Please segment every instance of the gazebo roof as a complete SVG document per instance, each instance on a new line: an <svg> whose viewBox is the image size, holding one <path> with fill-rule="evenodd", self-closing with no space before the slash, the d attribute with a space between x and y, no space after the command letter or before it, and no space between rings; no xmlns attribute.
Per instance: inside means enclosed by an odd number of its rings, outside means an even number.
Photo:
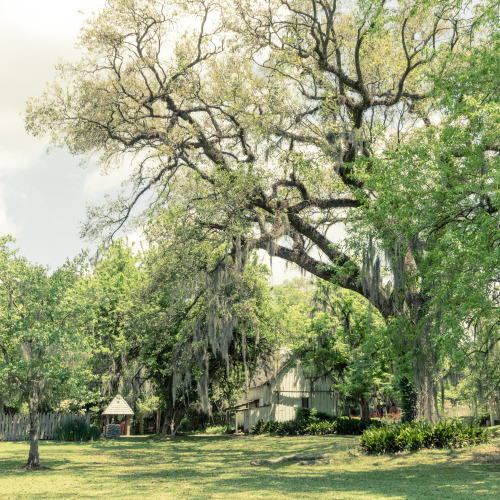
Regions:
<svg viewBox="0 0 500 500"><path fill-rule="evenodd" d="M102 415L133 415L134 413L130 407L121 395L117 395L103 412Z"/></svg>

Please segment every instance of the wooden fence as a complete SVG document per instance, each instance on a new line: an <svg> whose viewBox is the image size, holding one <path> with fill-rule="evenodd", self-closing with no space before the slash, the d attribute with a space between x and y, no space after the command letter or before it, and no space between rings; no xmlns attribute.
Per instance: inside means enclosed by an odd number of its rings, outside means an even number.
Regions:
<svg viewBox="0 0 500 500"><path fill-rule="evenodd" d="M40 413L40 432L39 439L49 440L54 439L57 431L62 425L76 421L80 421L90 425L90 412L84 415L78 414L52 413ZM29 430L30 426L29 415L16 415L0 414L0 441L20 441L29 439Z"/></svg>

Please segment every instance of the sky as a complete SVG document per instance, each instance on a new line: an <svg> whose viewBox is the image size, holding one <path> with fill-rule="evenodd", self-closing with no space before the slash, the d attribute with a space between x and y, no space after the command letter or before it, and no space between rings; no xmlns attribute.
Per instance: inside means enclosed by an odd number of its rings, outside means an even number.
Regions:
<svg viewBox="0 0 500 500"><path fill-rule="evenodd" d="M95 243L80 240L81 223L85 220L87 204L99 203L106 193L114 195L125 175L116 171L103 177L91 162L82 168L80 158L71 156L65 149L48 149L48 140L31 137L25 130L22 116L28 99L39 97L55 75L54 67L59 60L77 61L79 53L75 46L80 29L89 14L100 11L106 0L26 0L15 2L11 0L0 0L0 45L2 49L2 75L0 79L0 235L10 234L16 238L16 247L32 262L48 266L53 270L75 256L84 248L95 249ZM300 274L296 271L285 270L285 263L279 259L273 259L273 283L277 284ZM269 258L264 259L269 265Z"/></svg>
<svg viewBox="0 0 500 500"><path fill-rule="evenodd" d="M0 80L0 234L12 234L21 253L32 261L55 269L74 256L83 248L93 246L79 239L80 222L84 220L86 203L100 200L106 191L112 192L118 187L120 180L118 174L107 178L100 176L95 166L90 165L84 170L79 166L81 159L73 157L66 151L55 148L47 153L48 141L34 138L26 133L22 117L27 100L31 97L38 97L55 74L54 67L59 60L76 60L78 53L75 48L75 43L85 16L78 11L88 12L100 10L105 0L24 0L20 2L0 0L1 11L0 24L0 45L2 49L2 76Z"/></svg>

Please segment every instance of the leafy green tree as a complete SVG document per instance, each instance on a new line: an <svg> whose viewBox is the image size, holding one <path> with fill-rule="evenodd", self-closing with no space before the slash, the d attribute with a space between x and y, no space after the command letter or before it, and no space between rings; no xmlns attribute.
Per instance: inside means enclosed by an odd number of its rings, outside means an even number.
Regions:
<svg viewBox="0 0 500 500"><path fill-rule="evenodd" d="M163 218L151 223L148 231L151 243L146 262L147 284L141 300L146 304L142 315L138 314L136 326L142 341L139 355L147 370L148 375L158 388L164 411L163 432L174 433L190 402L198 401L203 411L210 413L214 400L223 400L227 405L248 380L259 359L268 356L272 348L275 322L271 310L266 268L258 263L252 255L238 253L238 243L221 239L217 232L214 236L209 229L202 230L185 219L183 223L170 218L171 214L165 213ZM236 245L236 253L227 252ZM186 239L186 232L192 232L191 237Z"/></svg>
<svg viewBox="0 0 500 500"><path fill-rule="evenodd" d="M118 240L102 251L96 261L88 263L85 276L76 283L71 292L72 305L78 314L78 327L88 340L89 350L88 366L93 376L93 381L89 388L96 394L100 394L101 398L107 400L118 393L129 396L132 401L137 397L143 382L140 367L137 362L139 337L135 334L135 317L143 304L140 300L140 291L144 285L145 273L141 263L141 256L123 240Z"/></svg>
<svg viewBox="0 0 500 500"><path fill-rule="evenodd" d="M420 395L418 413L433 421L437 412L434 383L437 378L437 367L446 359L451 359L452 366L457 366L470 345L474 325L489 324L490 341L497 343L494 332L498 329L499 317L498 275L500 258L499 206L500 180L499 171L500 96L498 92L500 41L497 33L490 40L490 44L451 55L443 62L439 76L434 77L437 106L445 113L437 124L427 126L413 132L414 139L393 151L387 150L373 162L365 183L379 195L366 206L363 222L357 226L356 239L362 231L374 235L373 228L384 228L376 233L383 249L392 248L386 254L393 271L394 304L396 321L394 338L399 344L399 357L413 372L415 383Z"/></svg>
<svg viewBox="0 0 500 500"><path fill-rule="evenodd" d="M404 333L401 348L407 358L417 358L412 367L417 384L420 415L432 421L436 416L434 377L439 340L429 332L433 321L425 287L421 287L418 248L404 238L405 219L392 216L390 200L383 204L385 189L395 193L394 185L375 178L394 168L395 177L405 183L401 171L415 160L404 145L415 147L416 164L428 164L419 128L430 124L435 113L448 111L432 91L443 88L431 75L440 71L452 83L452 76L445 64L451 54L467 55L478 46L488 47L497 26L495 1L483 0L470 5L456 0L341 1L303 0L190 0L181 7L175 0L110 0L103 11L88 22L79 37L86 54L78 64L61 65L59 79L40 100L28 103L26 128L36 136L50 131L54 144L65 144L73 154L98 154L103 169L111 169L120 158L135 157L129 191L104 207L92 209L85 233L110 237L131 220L131 213L146 192L153 197L143 216L147 218L174 203L203 230L224 233L228 239L237 236L245 252L259 247L321 278L368 298L386 319L396 315ZM366 259L361 259L362 249L333 243L332 228L345 221L348 211L352 216L346 223L366 218L371 233L386 257L388 272L394 276L392 288L382 277L377 253L370 250L369 238L357 238L365 247ZM481 162L496 147L482 134L472 141L471 154ZM449 162L432 160L432 165L445 169L435 177L431 168L425 189L455 173ZM448 196L441 206L454 208L457 201L471 202L471 198ZM414 203L413 217L435 206ZM482 200L486 211L498 212L492 198ZM432 245L446 251L446 238L442 235ZM380 218L366 216L372 205L379 207ZM455 121L442 122L446 130L453 130ZM460 187L459 174L452 181ZM475 288L483 294L482 281ZM484 217L482 228L491 227Z"/></svg>
<svg viewBox="0 0 500 500"><path fill-rule="evenodd" d="M391 381L391 351L385 323L382 317L369 303L350 292L341 290L334 286L318 282L315 298L317 308L308 332L296 345L295 352L304 362L307 369L316 376L328 374L335 379L334 387L346 403L354 402L360 405L362 420L370 421L369 407L372 399L383 392L384 387L388 388Z"/></svg>
<svg viewBox="0 0 500 500"><path fill-rule="evenodd" d="M86 346L85 341L70 327L71 319L65 306L65 298L68 290L77 279L77 266L68 264L49 275L46 268L30 263L10 247L13 240L8 237L1 237L0 242L0 373L3 384L15 385L29 407L30 427L30 447L26 469L41 468L38 445L40 424L38 415L40 403L54 401L80 393L84 380L85 370L78 370L82 365L82 352Z"/></svg>
<svg viewBox="0 0 500 500"><path fill-rule="evenodd" d="M315 284L310 279L296 278L273 287L272 292L272 305L277 323L279 327L280 336L278 342L284 347L290 347L301 341L306 331L310 330L311 319L313 315L314 304Z"/></svg>

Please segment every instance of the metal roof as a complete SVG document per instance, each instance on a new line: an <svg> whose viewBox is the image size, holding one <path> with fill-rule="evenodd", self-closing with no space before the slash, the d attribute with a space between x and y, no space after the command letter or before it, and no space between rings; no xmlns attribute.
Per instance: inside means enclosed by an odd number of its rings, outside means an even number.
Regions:
<svg viewBox="0 0 500 500"><path fill-rule="evenodd" d="M134 413L130 407L121 395L117 395L103 412L102 415L133 415Z"/></svg>

